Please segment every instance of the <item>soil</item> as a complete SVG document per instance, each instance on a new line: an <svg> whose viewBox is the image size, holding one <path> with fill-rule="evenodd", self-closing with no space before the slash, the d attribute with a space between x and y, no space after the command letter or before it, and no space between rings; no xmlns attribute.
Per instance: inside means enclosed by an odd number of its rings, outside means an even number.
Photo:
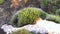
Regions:
<svg viewBox="0 0 60 34"><path fill-rule="evenodd" d="M15 12L13 10L15 9L11 9L10 6L10 0L6 0L4 4L2 5L0 5L0 27L4 24L9 22L13 13Z"/></svg>

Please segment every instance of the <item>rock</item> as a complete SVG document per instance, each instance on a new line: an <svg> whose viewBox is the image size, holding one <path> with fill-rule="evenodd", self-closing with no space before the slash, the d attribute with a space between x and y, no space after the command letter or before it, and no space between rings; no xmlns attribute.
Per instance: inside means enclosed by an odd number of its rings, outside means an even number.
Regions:
<svg viewBox="0 0 60 34"><path fill-rule="evenodd" d="M44 20L38 19L40 20L36 21L36 24L31 25L31 24L20 27L13 27L12 25L8 25L6 24L1 27L1 29L2 29L9 34L10 33L12 33L12 30L14 32L18 30L22 30L23 28L29 30L27 31L34 32L36 34L47 34L45 33L50 34L59 34L60 32L60 24L55 23L55 22Z"/></svg>

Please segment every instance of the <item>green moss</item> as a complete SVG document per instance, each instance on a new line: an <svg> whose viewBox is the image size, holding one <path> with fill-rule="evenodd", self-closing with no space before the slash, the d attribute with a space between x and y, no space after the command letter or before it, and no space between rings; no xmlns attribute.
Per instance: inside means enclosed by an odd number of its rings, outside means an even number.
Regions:
<svg viewBox="0 0 60 34"><path fill-rule="evenodd" d="M41 8L47 12L47 13L51 14L55 14L56 10L59 9L60 5L60 0L41 0Z"/></svg>
<svg viewBox="0 0 60 34"><path fill-rule="evenodd" d="M51 15L47 13L46 14L43 10L36 8L25 8L21 10L20 10L14 15L13 16L10 22L11 24L19 27L30 24L35 24L36 19L41 17L42 18L52 21L57 22L55 23L60 23L60 16L56 15Z"/></svg>
<svg viewBox="0 0 60 34"><path fill-rule="evenodd" d="M42 10L37 8L24 8L23 10L19 11L18 12L18 13L13 16L11 22L9 22L17 26L23 26L29 24L34 24L37 18L42 17L40 16L45 17L46 17L46 13ZM16 20L17 18L17 22ZM17 16L17 17L16 18L16 16ZM16 21L16 22L15 23L15 21Z"/></svg>
<svg viewBox="0 0 60 34"><path fill-rule="evenodd" d="M42 13L42 10L38 11L38 9L36 8L26 8L22 10L23 11L18 14L18 19L19 17L17 25L20 26L30 24L34 24L36 19L40 17Z"/></svg>
<svg viewBox="0 0 60 34"><path fill-rule="evenodd" d="M60 16L56 15L51 15L47 16L49 17L47 20L53 21L57 23L60 23Z"/></svg>
<svg viewBox="0 0 60 34"><path fill-rule="evenodd" d="M18 30L11 33L13 34L35 34L25 29L20 29L22 30Z"/></svg>
<svg viewBox="0 0 60 34"><path fill-rule="evenodd" d="M5 1L6 0L0 0L0 5L2 5Z"/></svg>

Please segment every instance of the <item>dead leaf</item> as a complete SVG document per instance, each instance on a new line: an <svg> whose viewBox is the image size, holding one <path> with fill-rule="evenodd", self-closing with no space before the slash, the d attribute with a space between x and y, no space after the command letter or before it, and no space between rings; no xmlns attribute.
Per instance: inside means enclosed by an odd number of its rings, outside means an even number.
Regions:
<svg viewBox="0 0 60 34"><path fill-rule="evenodd" d="M9 6L12 7L10 8L15 7L19 6L20 2L20 0L12 0L11 3L13 3Z"/></svg>
<svg viewBox="0 0 60 34"><path fill-rule="evenodd" d="M24 0L25 4L28 0Z"/></svg>

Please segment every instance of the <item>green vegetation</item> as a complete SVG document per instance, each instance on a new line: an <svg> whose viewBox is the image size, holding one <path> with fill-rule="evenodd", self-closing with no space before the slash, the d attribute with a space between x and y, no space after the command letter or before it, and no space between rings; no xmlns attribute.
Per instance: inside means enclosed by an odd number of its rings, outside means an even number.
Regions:
<svg viewBox="0 0 60 34"><path fill-rule="evenodd" d="M40 17L41 15L43 17L44 15L45 19L47 14L42 10L37 8L24 8L24 9L20 11L12 17L11 22L11 24L13 24L17 26L23 26L29 24L35 24L36 19Z"/></svg>
<svg viewBox="0 0 60 34"><path fill-rule="evenodd" d="M4 3L6 1L4 0L0 0L0 5Z"/></svg>
<svg viewBox="0 0 60 34"><path fill-rule="evenodd" d="M44 19L50 20L56 22L56 23L60 23L60 16L58 15L51 15L47 13L46 14L43 10L36 8L24 8L24 9L17 12L12 18L10 23L13 25L15 25L19 27L30 24L35 24L36 19L40 17Z"/></svg>
<svg viewBox="0 0 60 34"><path fill-rule="evenodd" d="M19 20L18 18L18 26L23 25L30 24L34 24L36 19L40 17L41 14L43 14L41 11L43 10L38 11L38 9L34 8L35 9L30 8L26 8L22 10L23 11L19 13L18 16Z"/></svg>
<svg viewBox="0 0 60 34"><path fill-rule="evenodd" d="M49 15L47 19L47 20L57 22L55 23L60 23L60 16L58 15Z"/></svg>
<svg viewBox="0 0 60 34"><path fill-rule="evenodd" d="M57 9L59 9L60 7L60 0L41 0L41 8L48 13L53 14L55 14Z"/></svg>
<svg viewBox="0 0 60 34"><path fill-rule="evenodd" d="M41 0L41 7L44 8L50 4L51 2L51 0Z"/></svg>
<svg viewBox="0 0 60 34"><path fill-rule="evenodd" d="M55 14L57 9L57 7L56 6L52 6L50 10L51 10L51 14Z"/></svg>
<svg viewBox="0 0 60 34"><path fill-rule="evenodd" d="M22 30L18 30L14 32L11 33L13 34L35 34L25 29L20 29Z"/></svg>

